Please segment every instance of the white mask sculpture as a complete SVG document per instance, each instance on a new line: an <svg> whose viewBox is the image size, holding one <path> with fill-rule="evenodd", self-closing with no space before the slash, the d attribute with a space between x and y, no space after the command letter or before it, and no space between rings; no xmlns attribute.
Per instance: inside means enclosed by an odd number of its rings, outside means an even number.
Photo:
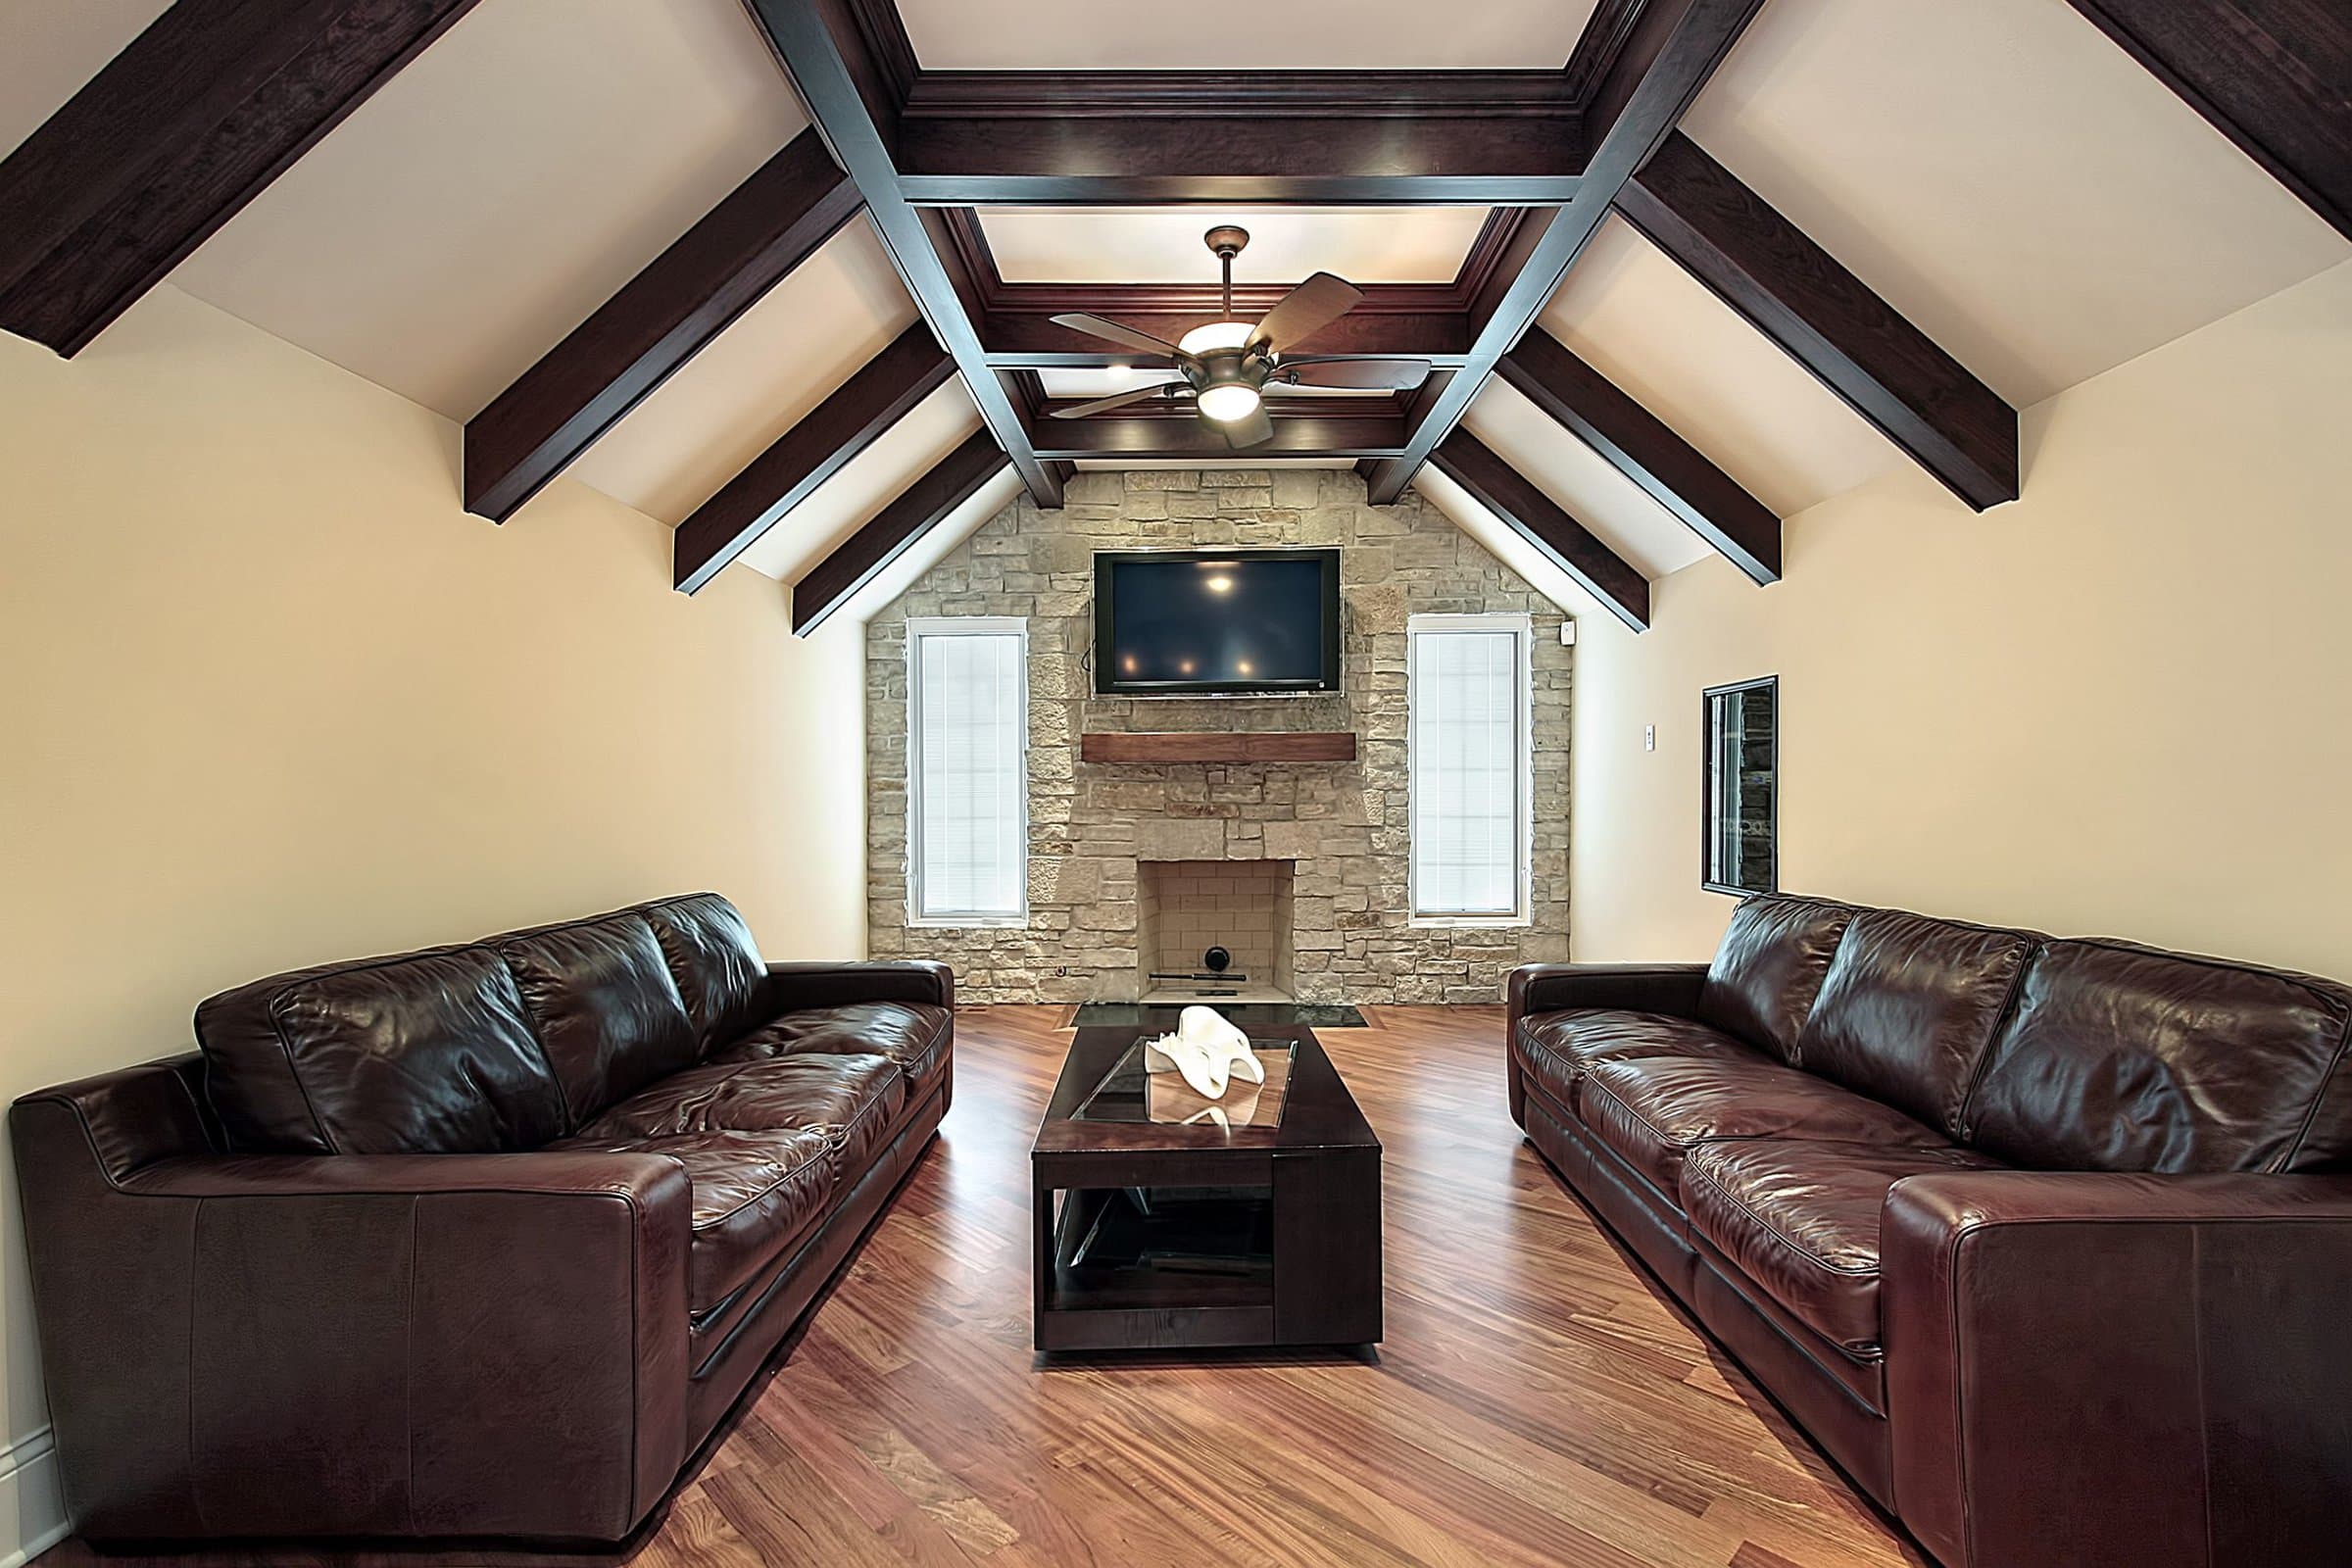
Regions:
<svg viewBox="0 0 2352 1568"><path fill-rule="evenodd" d="M1223 1098L1232 1077L1237 1075L1253 1084L1263 1084L1265 1073L1245 1033L1206 1005L1185 1006L1175 1032L1146 1042L1146 1068L1148 1073L1178 1072L1196 1093L1211 1101Z"/></svg>

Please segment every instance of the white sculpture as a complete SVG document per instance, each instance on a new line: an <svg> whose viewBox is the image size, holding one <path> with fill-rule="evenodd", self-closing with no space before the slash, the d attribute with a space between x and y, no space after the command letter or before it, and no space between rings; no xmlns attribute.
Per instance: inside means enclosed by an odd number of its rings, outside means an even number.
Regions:
<svg viewBox="0 0 2352 1568"><path fill-rule="evenodd" d="M1175 1032L1146 1042L1146 1068L1148 1073L1178 1072L1195 1092L1209 1100L1221 1100L1235 1074L1253 1084L1262 1084L1266 1075L1245 1033L1206 1005L1185 1006Z"/></svg>

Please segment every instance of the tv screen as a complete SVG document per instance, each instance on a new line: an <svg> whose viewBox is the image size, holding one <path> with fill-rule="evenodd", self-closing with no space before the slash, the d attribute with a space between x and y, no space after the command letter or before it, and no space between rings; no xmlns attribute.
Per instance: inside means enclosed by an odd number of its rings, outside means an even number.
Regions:
<svg viewBox="0 0 2352 1568"><path fill-rule="evenodd" d="M1335 549L1102 553L1096 557L1096 691L1102 694L1156 695L1313 693L1338 691L1340 682L1339 551Z"/></svg>

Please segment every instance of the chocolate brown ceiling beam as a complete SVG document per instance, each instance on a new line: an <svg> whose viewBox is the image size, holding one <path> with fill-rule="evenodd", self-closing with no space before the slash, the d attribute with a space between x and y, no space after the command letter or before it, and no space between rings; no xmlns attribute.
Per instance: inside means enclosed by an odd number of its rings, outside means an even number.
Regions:
<svg viewBox="0 0 2352 1568"><path fill-rule="evenodd" d="M803 131L469 421L464 434L466 510L502 522L856 216L862 202L814 131Z"/></svg>
<svg viewBox="0 0 2352 1568"><path fill-rule="evenodd" d="M2342 234L2352 238L2352 11L2339 0L2069 0L2075 8Z"/></svg>
<svg viewBox="0 0 2352 1568"><path fill-rule="evenodd" d="M1604 219L1618 192L1673 127L1739 38L1763 0L1646 0L1598 77L1584 111L1591 155L1576 198L1544 220L1522 226L1513 257L1473 314L1477 332L1462 368L1441 385L1433 380L1421 418L1398 457L1364 468L1368 489L1375 505L1396 502L1417 469L1452 433L1504 354L1525 335Z"/></svg>
<svg viewBox="0 0 2352 1568"><path fill-rule="evenodd" d="M685 520L674 533L673 552L676 587L690 595L708 583L833 474L954 374L954 364L919 321L857 371L847 382L791 428Z"/></svg>
<svg viewBox="0 0 2352 1568"><path fill-rule="evenodd" d="M894 151L901 134L900 99L908 63L886 50L871 19L861 19L856 0L741 0L792 81L812 122L856 185L895 270L939 342L952 357L988 428L1040 507L1059 508L1068 467L1039 458L1030 446L1012 391L988 362L971 310L922 214L904 196Z"/></svg>
<svg viewBox="0 0 2352 1568"><path fill-rule="evenodd" d="M1032 438L1041 454L1064 461L1144 460L1247 464L1271 459L1381 459L1402 450L1406 425L1396 405L1386 398L1269 398L1275 434L1264 443L1237 452L1219 430L1184 402L1163 413L1153 409L1070 419L1051 418L1053 409L1071 406L1068 400L1047 400L1033 423ZM1289 403L1315 405L1310 408L1285 408Z"/></svg>
<svg viewBox="0 0 2352 1568"><path fill-rule="evenodd" d="M180 0L168 8L0 165L0 328L73 357L466 12L476 0Z"/></svg>
<svg viewBox="0 0 2352 1568"><path fill-rule="evenodd" d="M1619 195L1619 208L1651 241L1756 326L1977 511L2016 499L2020 481L2019 423L2016 411L1689 138L1672 135Z"/></svg>
<svg viewBox="0 0 2352 1568"><path fill-rule="evenodd" d="M822 624L898 557L931 531L1007 467L1009 462L987 431L982 429L931 469L797 581L791 594L795 635L807 636Z"/></svg>
<svg viewBox="0 0 2352 1568"><path fill-rule="evenodd" d="M900 124L899 163L905 196L922 205L1083 206L1257 202L1344 205L1544 205L1572 198L1584 161L1583 117L1562 72L920 72L909 84Z"/></svg>
<svg viewBox="0 0 2352 1568"><path fill-rule="evenodd" d="M1782 564L1782 531L1779 517L1647 410L1541 327L1531 331L1498 365L1497 375L1537 405L1760 585L1779 580Z"/></svg>
<svg viewBox="0 0 2352 1568"><path fill-rule="evenodd" d="M1650 615L1650 586L1641 573L1467 430L1457 430L1432 455L1431 464L1469 492L1473 498L1530 543L1637 632L1646 629Z"/></svg>

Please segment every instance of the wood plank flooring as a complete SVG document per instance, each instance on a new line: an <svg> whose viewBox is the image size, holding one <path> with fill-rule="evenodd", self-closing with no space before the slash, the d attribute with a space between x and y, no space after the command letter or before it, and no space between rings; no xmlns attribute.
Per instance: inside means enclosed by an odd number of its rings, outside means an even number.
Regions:
<svg viewBox="0 0 2352 1568"><path fill-rule="evenodd" d="M1367 1007L1370 1029L1317 1031L1385 1143L1388 1338L1375 1363L1338 1355L1270 1354L1039 1366L1030 1349L1027 1147L1067 1045L1066 1008L1006 1006L959 1012L956 1101L942 1136L804 1335L739 1413L732 1431L629 1549L612 1554L247 1548L136 1558L157 1568L368 1568L389 1563L478 1568L751 1568L755 1565L1264 1565L1567 1564L1583 1568L1850 1568L1922 1563L1724 1357L1659 1298L1519 1135L1504 1109L1498 1007ZM46 1568L118 1561L71 1541L38 1560Z"/></svg>

